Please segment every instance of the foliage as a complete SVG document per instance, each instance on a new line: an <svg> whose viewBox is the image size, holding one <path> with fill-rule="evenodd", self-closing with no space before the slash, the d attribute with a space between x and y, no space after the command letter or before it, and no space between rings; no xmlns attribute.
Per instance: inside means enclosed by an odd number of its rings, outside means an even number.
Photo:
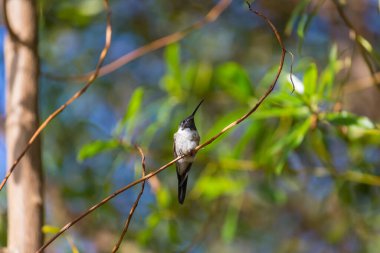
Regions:
<svg viewBox="0 0 380 253"><path fill-rule="evenodd" d="M266 171L269 181L261 183L256 191L261 192L260 198L264 201L282 206L287 206L290 185L281 186L272 181L288 177L294 173L306 173L317 180L328 178L336 180L336 190L331 188L331 194L340 193L342 185L355 189L357 182L371 185L371 179L367 179L373 171L359 169L363 163L368 163L364 157L353 159L358 149L364 149L368 146L380 144L380 133L375 124L368 118L344 111L335 109L338 94L333 85L342 64L338 58L336 46L332 46L328 64L324 69L318 70L316 62L310 60L305 64L295 66L296 72L287 74L289 78L282 77L277 89L264 104L243 126L236 129L223 140L201 152L197 158L192 179L196 178L196 182L192 184L188 202L201 202L197 205L208 206L218 201L228 206L227 210L214 215L223 220L219 236L223 242L229 244L234 242L234 238L245 238L239 231L245 218L240 216L244 209L244 204L250 197L250 189L256 180L247 180L258 170ZM182 62L180 47L177 43L168 47L165 52L167 71L159 83L171 103L165 104L161 107L142 101L142 94L147 92L139 86L133 93L124 116L116 126L114 138L85 145L79 153L79 158L83 160L112 149L122 151L123 146L131 142L132 136L147 123L144 119L150 118L149 125L155 126L138 133L136 140L143 140L143 146L155 148L154 142L167 143L157 153L164 151L170 152L171 139L169 133L174 131L181 116L176 111L177 103L193 105L197 99L188 100L185 94L191 94L196 90L201 93L199 97L209 97L216 92L220 92L224 100L233 108L233 103L243 104L243 109L232 109L218 116L215 122L207 122L212 116L208 115L209 105L219 101L207 101L205 107L197 117L197 122L202 133L207 138L238 117L254 103L255 99L247 73L238 63L231 62L213 66L208 64L206 69L208 77L201 91L197 89L197 77L204 63ZM156 200L137 235L138 242L146 247L156 244L176 252L183 241L182 235L191 234L191 230L186 232L181 231L174 219L181 219L179 207L176 200L174 175L162 176L163 184L155 194ZM343 241L351 228L339 226L338 231L325 234L336 242ZM340 153L340 158L334 156L333 141L338 141L347 147L346 153ZM309 156L312 160L298 164L294 160ZM291 75L296 84L295 93L291 92ZM293 187L302 188L303 182L293 182ZM343 200L354 198L345 191ZM155 115L162 115L165 120L158 116L152 119L151 111L156 111ZM347 160L346 166L342 169L339 160ZM352 205L352 212L356 212L353 200L346 203ZM267 75L274 76L275 69ZM168 141L157 135L169 137ZM306 163L312 171L307 172ZM146 109L140 110L143 103ZM166 233L167 239L162 238ZM200 212L207 212L206 208Z"/></svg>
<svg viewBox="0 0 380 253"><path fill-rule="evenodd" d="M278 26L288 49L297 52L292 74L288 61L275 90L252 116L211 145L198 152L190 174L187 199L182 207L177 202L177 180L173 166L149 181L120 251L139 252L377 252L380 238L378 234L379 227L380 139L379 123L375 119L354 112L342 104L347 72L356 67L352 61L347 65L346 50L329 37L329 32L319 27L333 26L323 14L327 1L304 0L280 5L277 1L261 1L257 8L265 8ZM190 113L201 99L206 99L196 116L196 123L203 142L249 110L272 81L278 67L279 51L269 28L257 21L236 1L231 7L215 24L204 27L179 43L169 45L163 52L153 52L100 79L68 110L54 121L43 137L47 187L46 238L57 231L57 226L65 223L103 198L141 176L141 162L133 144L140 144L147 158L147 174L173 158L172 149L173 135L182 119ZM104 27L99 3L69 1L60 3L41 1L41 44L42 71L63 74L90 71L102 41L99 35ZM207 3L193 2L177 4L172 1L161 0L157 2L134 2L116 1L112 2L114 36L109 61L154 39L187 26L190 20L196 20ZM139 190L138 185L101 208L74 227L70 235L51 246L53 251L108 252L116 242ZM41 88L41 113L44 118L78 88L76 84L59 82L43 77ZM356 40L370 57L374 66L378 55L378 45L362 34Z"/></svg>

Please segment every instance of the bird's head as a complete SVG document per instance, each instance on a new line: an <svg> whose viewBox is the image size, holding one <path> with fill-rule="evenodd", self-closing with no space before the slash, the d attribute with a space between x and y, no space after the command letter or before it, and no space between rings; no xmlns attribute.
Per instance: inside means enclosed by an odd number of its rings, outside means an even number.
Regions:
<svg viewBox="0 0 380 253"><path fill-rule="evenodd" d="M195 109L191 115L186 118L180 123L180 127L181 129L185 129L188 128L192 130L196 130L195 121L194 123L194 118L195 114L200 106L204 100L202 100Z"/></svg>

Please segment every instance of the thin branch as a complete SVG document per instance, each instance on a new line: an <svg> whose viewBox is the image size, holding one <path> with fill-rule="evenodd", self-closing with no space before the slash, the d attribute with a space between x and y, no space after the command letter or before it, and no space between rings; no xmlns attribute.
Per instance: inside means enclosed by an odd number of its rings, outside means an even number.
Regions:
<svg viewBox="0 0 380 253"><path fill-rule="evenodd" d="M99 76L103 76L115 71L130 62L146 54L181 40L186 36L193 31L201 28L207 24L215 21L231 3L231 0L220 0L207 14L204 18L196 22L190 26L181 31L177 32L158 39L148 44L134 50L124 55L110 63L100 68ZM90 72L85 74L76 76L67 77L57 76L50 74L43 74L48 78L56 80L70 80L81 81L85 80L95 72Z"/></svg>
<svg viewBox="0 0 380 253"><path fill-rule="evenodd" d="M132 187L150 178L164 170L169 167L177 161L185 157L185 155L181 155L183 156L179 156L175 159L164 165L155 171L150 173L139 179L116 191L89 209L67 224L56 234L46 243L37 251L37 253L41 253L45 249L56 239L71 227L89 214L109 201L120 194Z"/></svg>
<svg viewBox="0 0 380 253"><path fill-rule="evenodd" d="M286 50L282 41L281 37L272 22L265 16L259 12L252 9L251 5L247 3L250 11L257 15L266 21L267 24L269 25L281 47L282 51L278 70L273 82L266 92L259 100L251 110L240 118L230 124L223 129L217 134L213 137L204 143L200 145L195 148L195 152L209 145L222 135L224 133L233 127L237 125L243 121L253 113L263 102L273 90L283 68L284 61L286 53ZM50 244L71 227L88 215L109 201L130 188L142 182L143 182L164 170L175 163L177 161L185 157L187 155L179 156L168 163L162 166L158 169L123 187L113 193L101 201L84 212L76 218L67 224L56 234L36 252L39 253L46 249Z"/></svg>
<svg viewBox="0 0 380 253"><path fill-rule="evenodd" d="M106 20L107 26L106 24L105 41L105 45L100 54L98 62L95 70L88 79L85 85L78 91L68 100L55 111L47 117L47 118L37 129L29 140L25 147L21 153L13 163L11 167L9 168L7 173L0 185L0 191L2 190L8 179L20 161L29 149L40 134L54 118L60 114L64 110L72 103L86 92L87 89L91 86L98 76L100 69L109 50L111 43L112 32L111 19L111 12L108 0L104 0L105 7L107 14Z"/></svg>
<svg viewBox="0 0 380 253"><path fill-rule="evenodd" d="M293 53L290 51L286 50L288 54L289 53L291 55L291 59L290 72L289 78L292 85L292 89L291 93L293 94L295 90L295 86L293 78L293 70L294 58L295 58Z"/></svg>
<svg viewBox="0 0 380 253"><path fill-rule="evenodd" d="M259 100L252 109L240 118L230 124L224 128L220 132L210 139L204 143L196 147L195 151L197 151L212 143L213 142L223 134L233 127L237 125L243 121L247 118L254 112L257 110L257 109L263 102L273 90L280 75L282 70L285 58L286 52L287 52L283 43L280 35L275 27L271 21L264 15L257 11L253 9L252 10L251 4L247 2L250 11L264 19L269 26L270 26L276 38L279 43L282 50L280 62L278 70L276 75L272 83L266 92Z"/></svg>
<svg viewBox="0 0 380 253"><path fill-rule="evenodd" d="M350 20L346 15L342 8L341 3L337 0L332 0L333 3L336 7L338 14L349 29L349 30L353 32L355 37L354 39L356 44L359 46L360 52L371 74L373 81L373 82L378 89L380 80L377 78L375 69L374 68L371 61L372 60L371 56L364 47L360 41L360 37L364 38L364 37L360 35L360 34Z"/></svg>
<svg viewBox="0 0 380 253"><path fill-rule="evenodd" d="M124 228L118 241L114 247L112 251L112 253L116 253L120 246L123 239L125 235L128 230L130 222L137 206L142 195L144 191L146 181L143 181L142 184L140 192L133 205L130 210L129 215L125 224ZM146 173L145 158L144 154L142 150L139 146L136 145L135 147L139 152L141 156L142 176L143 177L144 177Z"/></svg>

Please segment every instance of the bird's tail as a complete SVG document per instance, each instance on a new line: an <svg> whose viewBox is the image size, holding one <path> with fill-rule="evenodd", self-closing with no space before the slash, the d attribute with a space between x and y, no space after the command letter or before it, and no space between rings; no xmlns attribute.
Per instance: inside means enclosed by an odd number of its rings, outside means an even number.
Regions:
<svg viewBox="0 0 380 253"><path fill-rule="evenodd" d="M178 175L178 200L180 204L183 204L184 200L185 200L187 184L187 180L188 178L186 174L182 175L184 176Z"/></svg>

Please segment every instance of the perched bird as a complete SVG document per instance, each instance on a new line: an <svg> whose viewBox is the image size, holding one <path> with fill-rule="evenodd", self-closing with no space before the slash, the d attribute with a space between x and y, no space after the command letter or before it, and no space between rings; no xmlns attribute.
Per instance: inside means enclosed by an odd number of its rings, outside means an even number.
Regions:
<svg viewBox="0 0 380 253"><path fill-rule="evenodd" d="M188 173L191 168L195 156L194 149L199 145L200 139L194 120L194 116L203 101L203 99L195 109L193 113L182 121L179 126L178 131L174 135L174 156L175 158L182 155L190 155L181 159L176 162L176 167L178 182L178 200L180 204L183 204L185 197L188 177Z"/></svg>

